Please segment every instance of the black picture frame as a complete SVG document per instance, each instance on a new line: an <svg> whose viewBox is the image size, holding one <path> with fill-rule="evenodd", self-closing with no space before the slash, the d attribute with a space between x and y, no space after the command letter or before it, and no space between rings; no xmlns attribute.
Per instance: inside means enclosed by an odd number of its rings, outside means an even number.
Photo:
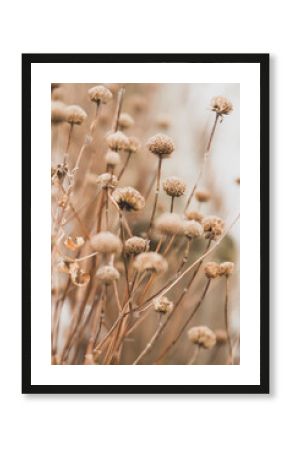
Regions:
<svg viewBox="0 0 290 450"><path fill-rule="evenodd" d="M179 394L269 394L269 62L270 58L269 54L22 54L22 61L22 393L45 394ZM151 63L253 63L260 65L260 215L261 220L260 233L260 258L261 262L260 281L260 385L254 385L150 385L135 385L131 386L119 385L31 385L31 378L31 64L36 63L129 63L133 62L142 64Z"/></svg>

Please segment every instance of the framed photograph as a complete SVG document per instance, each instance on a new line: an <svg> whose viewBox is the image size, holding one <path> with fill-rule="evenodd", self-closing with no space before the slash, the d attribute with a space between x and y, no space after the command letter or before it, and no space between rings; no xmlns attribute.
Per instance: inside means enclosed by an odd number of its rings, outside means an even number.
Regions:
<svg viewBox="0 0 290 450"><path fill-rule="evenodd" d="M22 326L22 393L269 393L269 54L22 54L22 131L23 159L22 259L23 269Z"/></svg>

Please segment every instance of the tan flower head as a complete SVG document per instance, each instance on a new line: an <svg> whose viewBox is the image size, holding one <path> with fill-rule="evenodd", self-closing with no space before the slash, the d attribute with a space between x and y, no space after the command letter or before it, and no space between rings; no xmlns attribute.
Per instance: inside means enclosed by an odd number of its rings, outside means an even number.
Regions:
<svg viewBox="0 0 290 450"><path fill-rule="evenodd" d="M197 191L195 194L195 198L196 198L198 202L208 202L210 200L211 196L211 195L208 191L202 190L204 191Z"/></svg>
<svg viewBox="0 0 290 450"><path fill-rule="evenodd" d="M105 161L108 165L113 166L119 165L121 161L121 159L119 153L115 151L109 150L108 150L105 156Z"/></svg>
<svg viewBox="0 0 290 450"><path fill-rule="evenodd" d="M122 249L122 244L120 238L114 234L108 231L104 231L94 235L91 239L91 245L94 250L94 251L106 254L116 253L120 253Z"/></svg>
<svg viewBox="0 0 290 450"><path fill-rule="evenodd" d="M114 133L111 133L107 136L106 141L107 144L110 149L116 151L120 151L124 150L128 147L129 143L128 139L125 135L125 134L120 131L118 131Z"/></svg>
<svg viewBox="0 0 290 450"><path fill-rule="evenodd" d="M134 125L134 121L130 114L123 112L125 113L121 113L118 122L118 126L123 130L127 129L133 126Z"/></svg>
<svg viewBox="0 0 290 450"><path fill-rule="evenodd" d="M189 339L192 343L197 345L205 349L209 349L215 346L216 342L216 337L215 333L206 326L197 326L189 329L187 334Z"/></svg>
<svg viewBox="0 0 290 450"><path fill-rule="evenodd" d="M168 267L168 264L165 258L157 252L146 252L138 255L135 260L133 265L137 272L152 271L158 274L160 274L166 271Z"/></svg>
<svg viewBox="0 0 290 450"><path fill-rule="evenodd" d="M125 187L121 188L117 188L113 193L113 198L116 202L118 205L120 209L124 209L128 211L137 211L143 209L145 205L145 200L143 196L135 189L131 187Z"/></svg>
<svg viewBox="0 0 290 450"><path fill-rule="evenodd" d="M78 236L74 238L70 236L69 236L65 239L64 244L69 250L70 250L74 251L81 247L84 243L85 242L83 237L82 236Z"/></svg>
<svg viewBox="0 0 290 450"><path fill-rule="evenodd" d="M198 211L190 210L185 212L185 215L188 220L194 220L200 223L202 223L202 221L204 217L204 215Z"/></svg>
<svg viewBox="0 0 290 450"><path fill-rule="evenodd" d="M183 226L184 234L189 238L196 238L201 237L203 233L203 229L202 225L198 222L194 220L188 220L183 222Z"/></svg>
<svg viewBox="0 0 290 450"><path fill-rule="evenodd" d="M147 147L149 151L158 156L161 158L168 158L175 149L175 146L171 138L166 135L162 134L156 134L156 135L150 138L147 143Z"/></svg>
<svg viewBox="0 0 290 450"><path fill-rule="evenodd" d="M66 106L63 102L59 101L52 101L51 104L51 122L54 124L58 124L66 121L67 116L66 113Z"/></svg>
<svg viewBox="0 0 290 450"><path fill-rule="evenodd" d="M234 269L234 263L230 262L224 262L220 264L220 275L223 276L223 275L227 276L227 277L233 273Z"/></svg>
<svg viewBox="0 0 290 450"><path fill-rule="evenodd" d="M156 220L154 224L155 229L161 233L167 234L170 235L178 235L183 234L183 222L181 218L178 214L172 213L162 213Z"/></svg>
<svg viewBox="0 0 290 450"><path fill-rule="evenodd" d="M205 235L205 239L216 240L223 234L224 230L224 221L220 218L216 216L209 216L205 218L204 218L202 222L204 229Z"/></svg>
<svg viewBox="0 0 290 450"><path fill-rule="evenodd" d="M112 100L113 96L110 90L105 87L101 85L100 85L90 88L88 92L91 101L96 103L98 104L102 103L105 104Z"/></svg>
<svg viewBox="0 0 290 450"><path fill-rule="evenodd" d="M163 314L170 313L172 310L174 305L173 304L167 297L163 296L164 297L158 297L153 300L154 309L155 311Z"/></svg>
<svg viewBox="0 0 290 450"><path fill-rule="evenodd" d="M128 145L125 149L125 151L133 153L135 153L141 149L141 145L139 139L133 136L129 137L128 138Z"/></svg>
<svg viewBox="0 0 290 450"><path fill-rule="evenodd" d="M110 284L114 281L116 281L119 279L120 275L117 269L110 265L106 265L99 268L96 273L96 277L105 284Z"/></svg>
<svg viewBox="0 0 290 450"><path fill-rule="evenodd" d="M232 103L226 98L222 96L216 96L218 97L214 97L211 102L211 108L213 112L214 110L217 114L222 115L228 115L233 109Z"/></svg>
<svg viewBox="0 0 290 450"><path fill-rule="evenodd" d="M85 273L79 266L77 263L73 263L71 264L70 265L70 273L71 279L73 283L74 284L79 287L83 287L84 286L90 281L90 277L89 273Z"/></svg>
<svg viewBox="0 0 290 450"><path fill-rule="evenodd" d="M125 244L124 249L126 254L131 255L136 255L145 252L149 250L149 241L140 237L134 236L125 241Z"/></svg>
<svg viewBox="0 0 290 450"><path fill-rule="evenodd" d="M220 268L218 263L214 262L208 262L205 266L204 268L205 274L208 277L206 278L212 279L217 278L220 274Z"/></svg>
<svg viewBox="0 0 290 450"><path fill-rule="evenodd" d="M87 118L87 114L86 113L80 106L76 105L70 105L65 108L66 115L66 121L71 124L74 125L81 125L86 118Z"/></svg>
<svg viewBox="0 0 290 450"><path fill-rule="evenodd" d="M222 329L217 329L215 330L216 340L216 344L218 345L222 345L226 343L227 341L227 334L226 330Z"/></svg>
<svg viewBox="0 0 290 450"><path fill-rule="evenodd" d="M101 186L103 188L114 188L117 186L118 182L118 181L116 176L111 174L112 173L104 173L102 174L101 174L95 178L97 184Z"/></svg>
<svg viewBox="0 0 290 450"><path fill-rule="evenodd" d="M174 197L179 197L183 195L186 189L186 184L182 180L177 177L173 176L172 176L168 178L163 182L163 188L164 190L169 196Z"/></svg>

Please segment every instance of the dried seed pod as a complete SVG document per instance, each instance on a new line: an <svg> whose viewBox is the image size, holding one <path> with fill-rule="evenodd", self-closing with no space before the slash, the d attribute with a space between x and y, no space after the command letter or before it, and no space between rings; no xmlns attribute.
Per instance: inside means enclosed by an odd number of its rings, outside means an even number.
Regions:
<svg viewBox="0 0 290 450"><path fill-rule="evenodd" d="M197 222L202 223L202 221L204 217L204 215L198 211L192 210L185 212L185 215L188 220L195 220Z"/></svg>
<svg viewBox="0 0 290 450"><path fill-rule="evenodd" d="M71 279L73 283L74 284L79 287L82 287L86 285L90 280L90 275L82 270L76 262L70 264L70 273Z"/></svg>
<svg viewBox="0 0 290 450"><path fill-rule="evenodd" d="M212 111L213 111L220 115L228 115L233 109L232 103L226 98L222 96L216 96L218 97L214 97L211 102L211 107Z"/></svg>
<svg viewBox="0 0 290 450"><path fill-rule="evenodd" d="M147 147L149 151L158 156L161 158L168 158L175 149L175 146L172 139L166 135L160 133L150 138L147 143Z"/></svg>
<svg viewBox="0 0 290 450"><path fill-rule="evenodd" d="M91 241L91 245L94 250L95 251L101 253L107 254L120 253L122 249L122 243L119 237L112 233L108 231L104 231L92 236Z"/></svg>
<svg viewBox="0 0 290 450"><path fill-rule="evenodd" d="M134 124L134 120L131 116L130 114L123 112L125 113L121 113L118 122L118 126L123 130L127 129L133 126Z"/></svg>
<svg viewBox="0 0 290 450"><path fill-rule="evenodd" d="M88 93L91 101L96 103L99 104L101 103L106 104L110 101L112 100L113 96L110 90L105 87L106 86L99 85L89 89Z"/></svg>
<svg viewBox="0 0 290 450"><path fill-rule="evenodd" d="M52 184L58 183L62 183L65 177L69 173L67 164L59 164L55 167L52 167L51 170L51 178Z"/></svg>
<svg viewBox="0 0 290 450"><path fill-rule="evenodd" d="M227 277L231 275L233 273L234 269L234 263L232 262L224 262L220 264L219 268L220 274L221 276L225 275Z"/></svg>
<svg viewBox="0 0 290 450"><path fill-rule="evenodd" d="M168 267L168 264L166 260L163 256L156 252L146 252L138 255L135 260L133 265L136 270L141 273L145 271L151 271L160 274L166 271Z"/></svg>
<svg viewBox="0 0 290 450"><path fill-rule="evenodd" d="M213 279L217 278L220 274L220 267L218 263L214 262L208 262L205 266L204 268L205 274L209 279Z"/></svg>
<svg viewBox="0 0 290 450"><path fill-rule="evenodd" d="M112 166L116 166L120 164L121 163L121 159L119 153L115 151L109 150L108 150L105 156L105 161L108 165Z"/></svg>
<svg viewBox="0 0 290 450"><path fill-rule="evenodd" d="M64 245L70 250L74 251L81 247L84 243L85 241L83 237L82 236L78 236L74 238L72 236L68 236L64 241Z"/></svg>
<svg viewBox="0 0 290 450"><path fill-rule="evenodd" d="M103 188L112 188L112 189L116 187L118 183L117 177L116 176L111 174L112 173L104 173L94 178L97 184L99 185Z"/></svg>
<svg viewBox="0 0 290 450"><path fill-rule="evenodd" d="M136 255L145 252L149 250L149 241L140 237L134 236L125 241L124 249L126 254L131 255Z"/></svg>
<svg viewBox="0 0 290 450"><path fill-rule="evenodd" d="M106 139L106 142L109 148L114 151L120 151L124 150L128 147L129 143L127 136L123 133L121 131L117 131L117 132L109 134Z"/></svg>
<svg viewBox="0 0 290 450"><path fill-rule="evenodd" d="M208 202L210 200L211 196L210 192L204 190L202 191L198 191L195 193L195 197L197 201L201 203L204 202Z"/></svg>
<svg viewBox="0 0 290 450"><path fill-rule="evenodd" d="M183 195L186 189L186 184L182 180L177 177L173 176L172 176L168 178L163 182L163 188L164 190L169 196L174 197L179 197Z"/></svg>
<svg viewBox="0 0 290 450"><path fill-rule="evenodd" d="M189 329L187 335L188 335L188 339L194 344L199 346L205 349L209 349L215 346L216 342L216 337L215 333L206 326L196 326Z"/></svg>
<svg viewBox="0 0 290 450"><path fill-rule="evenodd" d="M96 273L96 277L105 284L109 285L110 284L119 279L120 275L117 269L114 267L110 265L106 265L99 268Z"/></svg>
<svg viewBox="0 0 290 450"><path fill-rule="evenodd" d="M205 235L205 239L216 240L223 234L224 230L224 221L220 218L216 216L209 216L205 218L204 218L202 222L204 229Z"/></svg>
<svg viewBox="0 0 290 450"><path fill-rule="evenodd" d="M114 200L115 200L121 210L126 209L124 210L131 211L137 211L143 209L145 205L145 200L143 196L135 189L131 187L122 187L124 188L119 188L114 191L112 195Z"/></svg>
<svg viewBox="0 0 290 450"><path fill-rule="evenodd" d="M172 213L162 213L156 220L154 224L155 229L161 233L169 235L178 235L183 234L183 222L181 218L178 214Z"/></svg>
<svg viewBox="0 0 290 450"><path fill-rule="evenodd" d="M80 106L76 105L70 105L65 108L66 115L66 121L72 125L81 125L86 118L87 118L87 114L86 113Z"/></svg>
<svg viewBox="0 0 290 450"><path fill-rule="evenodd" d="M183 221L183 230L185 235L189 238L197 238L202 236L203 234L203 229L202 225L198 222L194 220Z"/></svg>
<svg viewBox="0 0 290 450"><path fill-rule="evenodd" d="M153 300L154 309L155 311L163 314L170 313L173 309L173 302L168 299L167 297L163 296L162 297L158 297Z"/></svg>

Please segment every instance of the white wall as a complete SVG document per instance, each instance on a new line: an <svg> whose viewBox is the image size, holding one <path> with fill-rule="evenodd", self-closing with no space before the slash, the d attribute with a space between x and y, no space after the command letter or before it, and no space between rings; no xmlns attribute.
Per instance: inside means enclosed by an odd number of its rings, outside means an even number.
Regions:
<svg viewBox="0 0 290 450"><path fill-rule="evenodd" d="M236 449L255 448L272 449L280 441L285 449L289 443L289 339L288 335L290 311L288 280L289 264L287 260L288 226L290 222L288 193L289 161L289 89L290 70L289 63L287 2L255 2L247 0L237 3L227 0L211 2L158 2L149 0L138 3L125 0L117 2L65 1L36 2L27 0L26 2L4 2L1 11L1 105L0 109L1 137L1 235L2 239L0 320L1 346L1 396L0 407L2 412L0 442L3 449L40 449L123 448L130 449L167 448ZM100 52L272 52L272 98L271 106L273 155L272 159L273 191L272 230L276 237L273 242L272 263L273 274L271 319L272 327L271 396L189 396L185 397L137 396L132 397L62 396L23 396L20 392L20 228L20 118L20 88L21 52Z"/></svg>

